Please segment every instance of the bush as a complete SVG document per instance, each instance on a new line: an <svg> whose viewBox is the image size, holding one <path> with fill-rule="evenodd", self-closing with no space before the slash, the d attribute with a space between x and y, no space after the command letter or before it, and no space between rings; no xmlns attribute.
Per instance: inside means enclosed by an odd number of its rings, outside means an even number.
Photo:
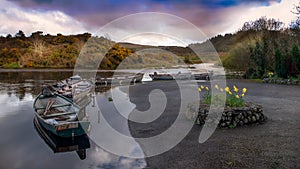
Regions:
<svg viewBox="0 0 300 169"><path fill-rule="evenodd" d="M253 75L255 72L255 70L251 67L252 68L248 68L243 76L243 78L244 78L248 79L253 77Z"/></svg>

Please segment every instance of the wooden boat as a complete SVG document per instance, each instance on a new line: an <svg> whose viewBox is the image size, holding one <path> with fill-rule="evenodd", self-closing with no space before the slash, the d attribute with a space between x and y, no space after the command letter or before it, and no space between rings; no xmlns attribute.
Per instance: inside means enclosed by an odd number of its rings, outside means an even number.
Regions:
<svg viewBox="0 0 300 169"><path fill-rule="evenodd" d="M199 80L211 80L208 78L210 78L208 73L200 73L196 74L192 74L192 79Z"/></svg>
<svg viewBox="0 0 300 169"><path fill-rule="evenodd" d="M139 74L133 75L120 76L108 77L99 77L101 76L96 77L95 85L105 85L103 86L111 85L115 85L130 84L134 84L140 82L141 82L142 78L143 78L143 74L137 73Z"/></svg>
<svg viewBox="0 0 300 169"><path fill-rule="evenodd" d="M177 80L188 80L192 79L192 74L190 72L186 73L184 73L178 72L178 73L173 75L174 79Z"/></svg>
<svg viewBox="0 0 300 169"><path fill-rule="evenodd" d="M173 76L169 74L161 74L157 75L150 75L150 76L154 81L159 80L174 80Z"/></svg>
<svg viewBox="0 0 300 169"><path fill-rule="evenodd" d="M81 115L85 113L82 109L67 98L61 95L51 92L50 89L45 87L35 100L33 104L37 118L41 125L49 131L58 136L63 137L72 137L82 135L89 131L90 127L90 123L85 115Z"/></svg>
<svg viewBox="0 0 300 169"><path fill-rule="evenodd" d="M33 121L35 129L39 135L44 141L52 150L55 153L69 152L76 151L76 152L81 160L85 159L86 157L86 149L90 148L90 143L88 135L86 134L80 136L67 138L63 138L55 135L44 128L38 121L38 119L36 115Z"/></svg>

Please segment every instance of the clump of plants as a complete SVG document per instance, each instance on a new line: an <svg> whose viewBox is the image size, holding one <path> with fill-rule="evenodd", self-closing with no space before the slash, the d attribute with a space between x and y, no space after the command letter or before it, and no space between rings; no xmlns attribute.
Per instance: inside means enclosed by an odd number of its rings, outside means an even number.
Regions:
<svg viewBox="0 0 300 169"><path fill-rule="evenodd" d="M218 93L214 95L216 98L216 100L221 100L224 94L223 92L225 92L226 96L226 102L225 100L226 107L241 107L245 106L245 104L244 97L247 91L246 87L241 90L236 86L234 85L231 89L228 85L224 88L219 87L217 84L214 87L218 92L223 93L223 94L218 94ZM198 89L199 92L207 92L204 94L203 103L206 104L210 105L212 100L212 94L210 88L207 86L205 86L201 85Z"/></svg>

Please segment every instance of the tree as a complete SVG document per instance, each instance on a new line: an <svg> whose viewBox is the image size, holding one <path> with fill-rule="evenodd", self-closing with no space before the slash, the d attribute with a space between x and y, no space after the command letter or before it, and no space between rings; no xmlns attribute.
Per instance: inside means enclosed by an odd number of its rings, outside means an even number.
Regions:
<svg viewBox="0 0 300 169"><path fill-rule="evenodd" d="M300 68L300 52L298 46L294 45L294 46L291 53L292 61L292 74L290 75L295 76L298 74L299 74Z"/></svg>
<svg viewBox="0 0 300 169"><path fill-rule="evenodd" d="M265 17L262 17L254 21L246 22L244 24L241 30L243 31L247 31L251 30L258 31L266 30L273 31L278 31L282 30L284 26L283 22L280 21L272 18L270 19L269 19Z"/></svg>
<svg viewBox="0 0 300 169"><path fill-rule="evenodd" d="M20 31L14 35L16 36L14 37L24 39L25 37L25 35L23 31L22 30L18 30Z"/></svg>
<svg viewBox="0 0 300 169"><path fill-rule="evenodd" d="M41 31L36 31L38 32L33 32L30 37L34 38L35 39L39 39L42 35L43 37L43 32Z"/></svg>
<svg viewBox="0 0 300 169"><path fill-rule="evenodd" d="M299 29L300 23L300 1L299 4L295 6L294 11L291 12L297 15L298 15L296 20L294 22L293 20L290 26L292 29Z"/></svg>
<svg viewBox="0 0 300 169"><path fill-rule="evenodd" d="M293 47L292 54L297 64L298 70L300 70L300 51L298 47L299 46L294 45L296 46Z"/></svg>
<svg viewBox="0 0 300 169"><path fill-rule="evenodd" d="M37 39L36 38L33 42L33 49L36 54L38 54L40 60L41 58L42 60L43 54L43 53L46 49L46 45L45 45L44 41Z"/></svg>
<svg viewBox="0 0 300 169"><path fill-rule="evenodd" d="M277 49L275 53L275 72L278 77L282 77L285 78L287 77L286 66L286 58L282 55L281 51Z"/></svg>
<svg viewBox="0 0 300 169"><path fill-rule="evenodd" d="M254 49L252 48L250 48L251 53L250 56L251 59L254 63L256 67L256 72L257 76L261 78L265 74L266 70L266 58L264 53L263 52L263 48L260 44L259 42L256 42Z"/></svg>
<svg viewBox="0 0 300 169"><path fill-rule="evenodd" d="M10 35L9 33L6 37L7 39L11 39L12 37L11 33Z"/></svg>

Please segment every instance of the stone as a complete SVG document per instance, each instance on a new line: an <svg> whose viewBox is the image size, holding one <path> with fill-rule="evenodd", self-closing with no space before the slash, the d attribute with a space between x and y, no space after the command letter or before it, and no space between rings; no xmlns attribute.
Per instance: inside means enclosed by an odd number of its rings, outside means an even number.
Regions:
<svg viewBox="0 0 300 169"><path fill-rule="evenodd" d="M228 122L229 121L232 121L232 117L227 117Z"/></svg>
<svg viewBox="0 0 300 169"><path fill-rule="evenodd" d="M221 118L222 121L225 121L226 119L225 115L224 117L223 115Z"/></svg>
<svg viewBox="0 0 300 169"><path fill-rule="evenodd" d="M264 78L263 81L265 83L269 83L270 79L268 78Z"/></svg>
<svg viewBox="0 0 300 169"><path fill-rule="evenodd" d="M259 114L255 114L256 120L259 120L260 118Z"/></svg>
<svg viewBox="0 0 300 169"><path fill-rule="evenodd" d="M254 116L252 116L252 122L256 122L256 117Z"/></svg>

